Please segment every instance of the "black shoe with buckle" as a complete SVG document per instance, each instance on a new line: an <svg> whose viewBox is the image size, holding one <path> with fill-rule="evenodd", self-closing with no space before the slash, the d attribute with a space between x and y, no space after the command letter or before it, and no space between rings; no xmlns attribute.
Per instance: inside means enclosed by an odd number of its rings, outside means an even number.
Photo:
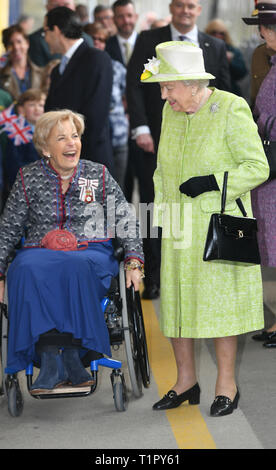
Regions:
<svg viewBox="0 0 276 470"><path fill-rule="evenodd" d="M210 412L211 416L215 417L224 416L233 413L234 409L236 409L238 405L238 403L240 396L238 389L237 392L235 396L233 401L229 398L225 396L221 395L217 396L216 397L212 405L211 406Z"/></svg>
<svg viewBox="0 0 276 470"><path fill-rule="evenodd" d="M188 400L190 405L196 405L200 403L200 388L197 382L195 385L183 393L178 395L174 390L170 390L162 399L154 404L153 407L154 410L163 410L175 408L181 405L183 402Z"/></svg>
<svg viewBox="0 0 276 470"><path fill-rule="evenodd" d="M273 339L276 343L276 331L270 331L264 330L252 336L252 339L256 341L267 341Z"/></svg>

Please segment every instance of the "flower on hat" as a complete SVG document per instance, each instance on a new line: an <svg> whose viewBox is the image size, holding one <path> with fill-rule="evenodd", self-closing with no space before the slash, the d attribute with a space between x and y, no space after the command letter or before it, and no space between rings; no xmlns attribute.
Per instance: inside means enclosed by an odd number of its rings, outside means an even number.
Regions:
<svg viewBox="0 0 276 470"><path fill-rule="evenodd" d="M252 16L257 16L259 12L259 11L260 10L256 9L252 12Z"/></svg>
<svg viewBox="0 0 276 470"><path fill-rule="evenodd" d="M148 59L148 63L146 64L144 64L144 70L141 76L141 80L144 80L151 77L153 75L154 75L158 74L159 70L160 62L156 57L152 57L152 59Z"/></svg>

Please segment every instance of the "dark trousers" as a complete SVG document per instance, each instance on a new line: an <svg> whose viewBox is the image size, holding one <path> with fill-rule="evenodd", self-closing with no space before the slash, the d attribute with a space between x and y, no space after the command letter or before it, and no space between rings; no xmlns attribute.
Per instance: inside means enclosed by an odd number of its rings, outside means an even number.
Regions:
<svg viewBox="0 0 276 470"><path fill-rule="evenodd" d="M127 200L132 202L133 182L134 178L137 178L139 186L139 193L140 203L144 203L151 206L147 212L146 220L141 221L146 223L146 230L142 226L143 236L143 245L145 260L145 276L144 283L146 287L156 283L160 287L161 242L161 229L153 228L152 225L152 210L154 198L154 194L153 175L156 168L157 156L154 154L145 152L137 146L135 140L129 140L129 155L125 186L125 192Z"/></svg>

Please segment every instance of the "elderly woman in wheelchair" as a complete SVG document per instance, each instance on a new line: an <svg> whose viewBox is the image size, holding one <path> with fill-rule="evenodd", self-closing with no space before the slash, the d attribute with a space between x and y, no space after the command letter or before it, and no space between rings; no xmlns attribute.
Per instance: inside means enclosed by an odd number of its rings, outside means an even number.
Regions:
<svg viewBox="0 0 276 470"><path fill-rule="evenodd" d="M25 368L37 357L40 363L40 372L30 390L33 395L50 391L66 383L79 387L93 384L93 379L80 361L79 348L111 356L109 336L100 302L109 288L111 280L118 272L118 263L114 256L112 239L116 234L123 246L127 288L134 285L136 291L143 275L143 255L138 222L129 215L129 207L119 186L104 166L90 161L80 160L81 138L84 128L83 117L68 110L46 112L37 122L34 135L34 143L42 156L41 160L20 169L0 220L0 302L3 302L5 281L8 286L9 322L8 355L7 367L15 372ZM25 239L23 247L16 250L16 254L7 271L7 266L23 235Z"/></svg>

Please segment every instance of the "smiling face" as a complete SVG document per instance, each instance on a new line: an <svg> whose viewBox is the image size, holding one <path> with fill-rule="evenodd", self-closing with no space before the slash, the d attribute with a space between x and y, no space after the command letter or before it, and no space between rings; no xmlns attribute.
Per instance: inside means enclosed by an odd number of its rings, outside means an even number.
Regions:
<svg viewBox="0 0 276 470"><path fill-rule="evenodd" d="M72 171L77 165L79 161L81 149L81 141L74 123L67 119L54 126L51 131L47 141L47 147L43 151L45 156L50 156L50 162L53 167L60 175L65 176L71 173Z"/></svg>
<svg viewBox="0 0 276 470"><path fill-rule="evenodd" d="M202 8L198 0L172 0L170 7L170 12L172 16L172 23L179 32L186 33L193 29L200 14L201 14Z"/></svg>
<svg viewBox="0 0 276 470"><path fill-rule="evenodd" d="M20 62L22 59L27 57L27 55L29 47L29 43L25 38L20 32L14 32L10 38L7 49L11 59L12 63L16 62Z"/></svg>
<svg viewBox="0 0 276 470"><path fill-rule="evenodd" d="M166 100L174 111L179 112L190 112L190 107L193 101L192 88L191 86L186 86L180 81L172 81L170 82L160 82L161 93L162 99L166 99Z"/></svg>
<svg viewBox="0 0 276 470"><path fill-rule="evenodd" d="M135 11L134 6L130 3L124 6L119 6L115 8L114 15L114 21L118 29L118 31L122 37L126 38L130 37L135 28L136 23L138 18L138 16Z"/></svg>
<svg viewBox="0 0 276 470"><path fill-rule="evenodd" d="M22 106L18 106L18 110L19 114L23 115L27 121L31 124L35 124L38 119L43 113L44 111L45 97L43 97L39 100L29 100L25 102Z"/></svg>

